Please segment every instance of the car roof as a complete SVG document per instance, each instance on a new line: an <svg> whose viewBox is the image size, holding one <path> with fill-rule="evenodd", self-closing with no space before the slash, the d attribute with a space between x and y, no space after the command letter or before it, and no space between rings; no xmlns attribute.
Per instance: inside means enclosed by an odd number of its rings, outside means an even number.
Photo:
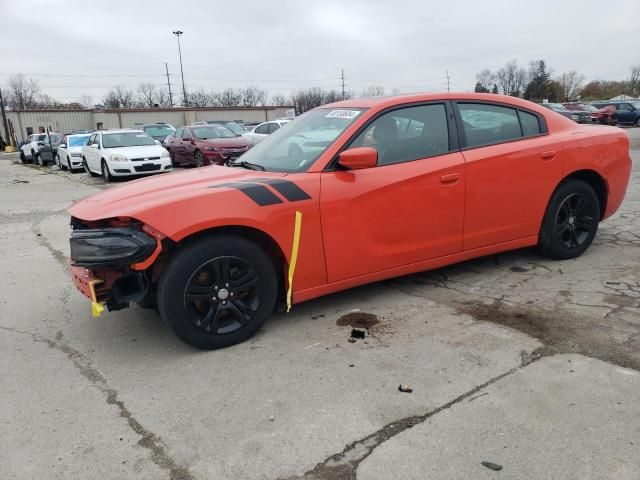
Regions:
<svg viewBox="0 0 640 480"><path fill-rule="evenodd" d="M125 133L147 133L140 129L109 129L107 130L102 130L94 133L110 134Z"/></svg>

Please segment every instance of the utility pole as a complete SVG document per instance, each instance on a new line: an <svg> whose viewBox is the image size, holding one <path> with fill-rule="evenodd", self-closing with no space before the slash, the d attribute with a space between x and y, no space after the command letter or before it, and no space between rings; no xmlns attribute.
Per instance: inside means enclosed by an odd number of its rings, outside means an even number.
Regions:
<svg viewBox="0 0 640 480"><path fill-rule="evenodd" d="M180 41L180 37L184 32L177 30L178 31L173 31L173 34L177 36L178 41L179 53L180 65L182 81L183 93L183 104L184 106L188 106L188 99L185 86L183 70Z"/></svg>
<svg viewBox="0 0 640 480"><path fill-rule="evenodd" d="M168 66L167 62L165 62L165 66L167 79L168 92L170 101L170 106L172 109L173 105L172 94L171 88L170 77L168 70Z"/></svg>
<svg viewBox="0 0 640 480"><path fill-rule="evenodd" d="M2 95L2 91L0 88L0 111L2 116L2 120L5 134L7 143L8 145L13 146L13 140L12 136L9 131L8 126L5 109L5 107Z"/></svg>
<svg viewBox="0 0 640 480"><path fill-rule="evenodd" d="M447 87L447 92L450 92L450 78L448 70L446 71Z"/></svg>
<svg viewBox="0 0 640 480"><path fill-rule="evenodd" d="M341 69L341 77L342 95L342 100L345 100L345 86L344 69Z"/></svg>

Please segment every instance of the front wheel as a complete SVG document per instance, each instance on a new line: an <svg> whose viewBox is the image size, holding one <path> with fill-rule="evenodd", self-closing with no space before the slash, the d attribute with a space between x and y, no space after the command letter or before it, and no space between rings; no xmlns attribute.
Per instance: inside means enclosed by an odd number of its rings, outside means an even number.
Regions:
<svg viewBox="0 0 640 480"><path fill-rule="evenodd" d="M87 159L83 159L82 166L83 164L83 168L87 174L91 177L96 177L99 175L90 170L90 169L86 160Z"/></svg>
<svg viewBox="0 0 640 480"><path fill-rule="evenodd" d="M112 181L113 181L113 177L109 170L108 166L105 160L102 160L101 164L101 168L102 174L104 181L108 183Z"/></svg>
<svg viewBox="0 0 640 480"><path fill-rule="evenodd" d="M636 124L639 128L640 126L640 116L639 116L636 121Z"/></svg>
<svg viewBox="0 0 640 480"><path fill-rule="evenodd" d="M237 344L251 337L267 320L273 311L277 295L277 280L275 268L271 260L257 245L243 238L231 235L214 235L201 238L185 246L172 258L159 282L157 299L160 313L178 336L187 343L200 349L215 349Z"/></svg>
<svg viewBox="0 0 640 480"><path fill-rule="evenodd" d="M67 166L63 164L58 153L55 157L55 162L60 169L63 170L67 170Z"/></svg>
<svg viewBox="0 0 640 480"><path fill-rule="evenodd" d="M592 187L583 181L577 180L569 180L560 186L554 193L550 201L545 214L539 236L539 249L546 256L556 259L568 259L578 257L590 246L596 234L600 218L600 202Z"/></svg>
<svg viewBox="0 0 640 480"><path fill-rule="evenodd" d="M25 164L27 163L27 159L23 151L21 149L20 154L20 159L23 164Z"/></svg>
<svg viewBox="0 0 640 480"><path fill-rule="evenodd" d="M204 159L203 155L200 151L196 151L194 155L194 163L196 167L202 167L204 163Z"/></svg>

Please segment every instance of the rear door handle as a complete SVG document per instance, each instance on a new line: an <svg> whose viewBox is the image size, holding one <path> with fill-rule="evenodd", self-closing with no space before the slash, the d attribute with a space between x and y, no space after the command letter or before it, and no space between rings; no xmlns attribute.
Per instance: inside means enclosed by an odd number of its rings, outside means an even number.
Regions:
<svg viewBox="0 0 640 480"><path fill-rule="evenodd" d="M553 159L556 155L556 151L554 150L549 150L551 151L546 151L541 153L540 155L543 160L549 160Z"/></svg>
<svg viewBox="0 0 640 480"><path fill-rule="evenodd" d="M452 184L457 183L460 177L460 173L453 173L449 174L441 175L440 179L441 183L446 184Z"/></svg>

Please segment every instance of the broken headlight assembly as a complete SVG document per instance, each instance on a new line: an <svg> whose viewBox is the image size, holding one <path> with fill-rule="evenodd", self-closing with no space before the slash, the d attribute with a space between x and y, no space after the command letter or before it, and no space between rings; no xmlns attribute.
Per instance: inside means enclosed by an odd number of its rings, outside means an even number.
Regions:
<svg viewBox="0 0 640 480"><path fill-rule="evenodd" d="M141 261L150 256L155 249L157 244L156 239L137 229L117 227L111 228L105 228L74 230L70 238L71 260L74 265L90 268L109 267L123 267Z"/></svg>

